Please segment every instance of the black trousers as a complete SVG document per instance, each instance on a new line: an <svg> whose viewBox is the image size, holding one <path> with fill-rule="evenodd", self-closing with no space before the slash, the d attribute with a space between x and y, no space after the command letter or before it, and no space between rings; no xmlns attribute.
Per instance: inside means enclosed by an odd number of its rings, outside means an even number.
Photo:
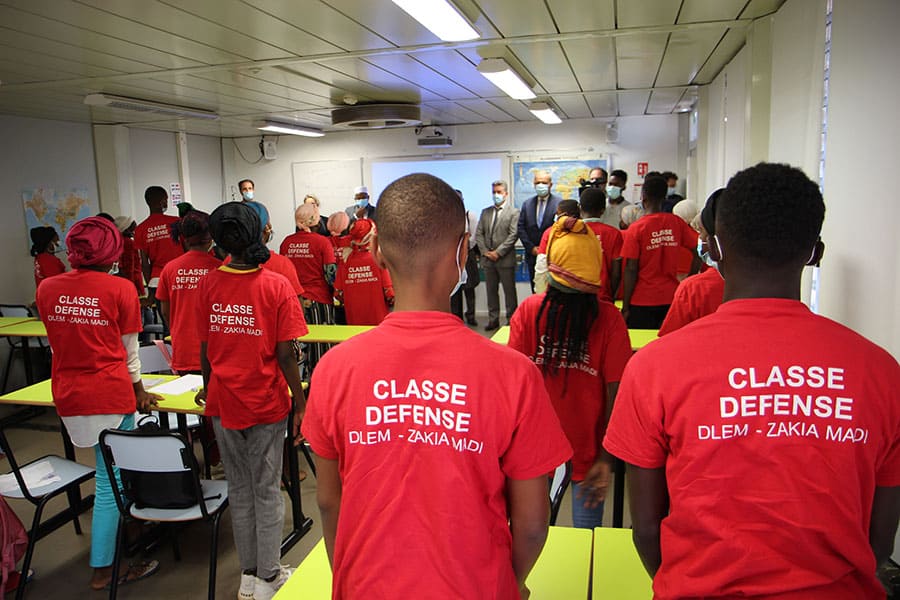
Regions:
<svg viewBox="0 0 900 600"><path fill-rule="evenodd" d="M635 305L631 305L626 323L629 329L659 329L661 326L668 312L670 305L647 306Z"/></svg>

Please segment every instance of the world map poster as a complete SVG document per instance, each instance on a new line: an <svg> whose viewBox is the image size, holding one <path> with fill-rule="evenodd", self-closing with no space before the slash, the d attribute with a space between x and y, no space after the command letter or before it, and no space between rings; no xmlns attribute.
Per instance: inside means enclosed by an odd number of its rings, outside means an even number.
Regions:
<svg viewBox="0 0 900 600"><path fill-rule="evenodd" d="M520 208L528 198L535 195L533 178L536 172L545 170L550 173L552 180L551 193L558 195L563 199L578 199L579 182L581 178L587 179L591 168L601 167L608 170L608 158L603 158L580 160L554 160L513 163L513 198L516 207Z"/></svg>
<svg viewBox="0 0 900 600"><path fill-rule="evenodd" d="M59 250L65 250L65 237L69 229L75 222L92 214L87 191L83 189L75 189L67 191L62 191L49 188L38 187L22 190L21 195L23 200L26 225L26 238L30 246L30 230L35 227L48 226L54 227L59 235L60 241Z"/></svg>

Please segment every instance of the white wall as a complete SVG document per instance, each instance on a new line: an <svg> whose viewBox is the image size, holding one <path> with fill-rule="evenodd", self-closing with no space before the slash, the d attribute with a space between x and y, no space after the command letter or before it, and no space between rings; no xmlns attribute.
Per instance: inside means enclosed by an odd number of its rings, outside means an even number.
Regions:
<svg viewBox="0 0 900 600"><path fill-rule="evenodd" d="M564 121L561 125L549 126L538 123L513 123L441 127L454 141L453 148L439 151L448 154L495 153L563 158L588 154L610 154L613 168L622 168L630 174L629 184L640 181L635 172L637 161L647 161L651 170L673 170L684 173L685 152L679 153L678 115L617 118L619 136L617 144L605 144L605 122L587 119ZM424 151L416 145L416 137L410 128L362 132L330 133L323 138L313 139L290 136L279 137L277 160L249 164L259 158L258 137L224 141L226 186L229 190L240 179L249 178L255 181L256 197L269 208L275 228L280 232L292 230L293 210L291 163L301 161L338 160L363 157L368 160L377 158L428 155L434 152ZM327 214L351 205L354 174L348 174L346 201L338 206L323 205L322 212Z"/></svg>
<svg viewBox="0 0 900 600"><path fill-rule="evenodd" d="M900 21L900 3L895 0L868 0L861 2L834 2L829 109L828 117L824 190L827 209L823 236L826 252L821 271L821 309L823 313L846 324L900 356L900 243L897 231L900 226L900 205L892 182L900 160L900 121L897 117L896 99L900 93L900 82L892 69L885 70L886 66L900 64L900 39L895 32Z"/></svg>
<svg viewBox="0 0 900 600"><path fill-rule="evenodd" d="M3 233L0 244L7 259L0 273L0 303L30 303L34 298L33 260L29 254L31 244L25 221L23 202L21 195L23 189L43 186L60 190L87 189L93 215L97 211L98 197L91 129L90 125L83 124L0 115L0 182L0 220L3 224Z"/></svg>

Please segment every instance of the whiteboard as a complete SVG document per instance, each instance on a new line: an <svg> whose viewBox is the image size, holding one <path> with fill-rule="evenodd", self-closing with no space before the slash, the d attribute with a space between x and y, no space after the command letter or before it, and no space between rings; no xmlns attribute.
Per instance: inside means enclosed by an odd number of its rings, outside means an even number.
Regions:
<svg viewBox="0 0 900 600"><path fill-rule="evenodd" d="M312 194L320 200L320 213L326 216L334 212L341 211L353 204L354 188L363 184L362 158L354 159L292 162L293 205L295 209L307 194Z"/></svg>

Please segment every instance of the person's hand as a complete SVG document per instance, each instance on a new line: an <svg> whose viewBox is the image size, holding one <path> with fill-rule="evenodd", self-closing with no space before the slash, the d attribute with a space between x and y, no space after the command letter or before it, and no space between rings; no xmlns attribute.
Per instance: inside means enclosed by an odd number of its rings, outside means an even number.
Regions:
<svg viewBox="0 0 900 600"><path fill-rule="evenodd" d="M366 210L367 206L363 206L356 209L355 214L356 218L361 219L361 218L365 218Z"/></svg>
<svg viewBox="0 0 900 600"><path fill-rule="evenodd" d="M293 424L292 437L294 446L298 446L302 443L303 439L301 431L302 420L305 414L305 404L303 407L295 406L293 412Z"/></svg>
<svg viewBox="0 0 900 600"><path fill-rule="evenodd" d="M198 406L205 406L206 402L207 392L205 388L200 390L195 394L194 401Z"/></svg>
<svg viewBox="0 0 900 600"><path fill-rule="evenodd" d="M163 398L157 394L141 390L136 395L136 399L137 409L139 413L146 414L150 412L152 408L158 405L158 401L162 400Z"/></svg>
<svg viewBox="0 0 900 600"><path fill-rule="evenodd" d="M606 497L610 480L611 468L610 464L604 459L597 459L590 468L580 486L580 493L578 497L584 501L584 507L590 509L596 508Z"/></svg>
<svg viewBox="0 0 900 600"><path fill-rule="evenodd" d="M623 317L627 324L630 310L628 309L630 308L623 305L621 312L621 313Z"/></svg>
<svg viewBox="0 0 900 600"><path fill-rule="evenodd" d="M154 305L154 301L150 298L145 296L140 298L140 306L143 308L150 308Z"/></svg>
<svg viewBox="0 0 900 600"><path fill-rule="evenodd" d="M496 251L492 250L486 253L487 258L492 261L495 262L499 260L499 255Z"/></svg>
<svg viewBox="0 0 900 600"><path fill-rule="evenodd" d="M304 297L301 297L301 304L303 308L309 308L313 305L313 301Z"/></svg>
<svg viewBox="0 0 900 600"><path fill-rule="evenodd" d="M533 256L537 256L540 252L539 253L539 248L536 246L531 249L531 253Z"/></svg>
<svg viewBox="0 0 900 600"><path fill-rule="evenodd" d="M529 600L530 596L530 591L524 583L520 588L519 592L520 594L521 600Z"/></svg>

